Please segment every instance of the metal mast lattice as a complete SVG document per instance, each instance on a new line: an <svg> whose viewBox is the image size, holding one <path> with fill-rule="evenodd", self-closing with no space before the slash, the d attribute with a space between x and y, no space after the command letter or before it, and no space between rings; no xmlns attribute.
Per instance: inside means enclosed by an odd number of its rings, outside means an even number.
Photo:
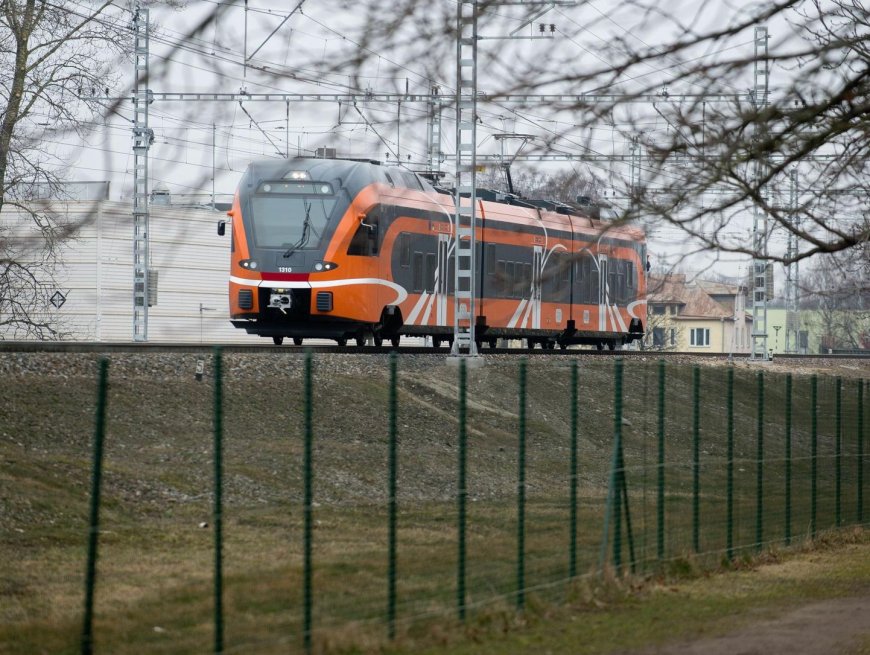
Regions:
<svg viewBox="0 0 870 655"><path fill-rule="evenodd" d="M768 215L756 202L753 213L753 249L754 255L752 271L752 303L753 315L752 340L750 359L767 361L769 357L767 345L767 299L768 293L767 284L769 263L766 257L768 244ZM756 121L754 127L754 145L760 149L764 133L760 115L768 103L769 82L768 31L766 26L757 26L754 33L755 55L753 99L756 113ZM754 183L757 187L762 198L761 189L762 180L766 172L766 158L756 151L753 171Z"/></svg>
<svg viewBox="0 0 870 655"><path fill-rule="evenodd" d="M789 263L786 268L786 285L785 289L786 303L786 316L785 349L786 353L798 353L800 348L799 341L799 264L795 259L798 253L798 240L795 232L789 232L786 257ZM801 229L798 208L797 168L793 168L790 172L790 192L789 209L791 214L790 221L796 230Z"/></svg>
<svg viewBox="0 0 870 655"><path fill-rule="evenodd" d="M431 94L428 102L429 106L428 121L428 145L427 160L428 171L434 175L436 180L441 169L441 163L443 158L441 150L441 137L442 133L441 116L441 105L440 90L436 85L431 88Z"/></svg>
<svg viewBox="0 0 870 655"><path fill-rule="evenodd" d="M457 72L456 99L456 140L454 254L455 272L454 297L454 338L451 350L451 355L459 355L464 349L470 357L477 354L475 335L475 278L476 162L477 79L478 36L477 32L478 0L460 0L457 4Z"/></svg>
<svg viewBox="0 0 870 655"><path fill-rule="evenodd" d="M148 154L152 133L149 127L148 115L149 93L147 87L149 79L149 11L137 2L134 8L133 30L134 36L134 66L135 84L133 98L133 213L133 341L148 341L148 293L149 239Z"/></svg>

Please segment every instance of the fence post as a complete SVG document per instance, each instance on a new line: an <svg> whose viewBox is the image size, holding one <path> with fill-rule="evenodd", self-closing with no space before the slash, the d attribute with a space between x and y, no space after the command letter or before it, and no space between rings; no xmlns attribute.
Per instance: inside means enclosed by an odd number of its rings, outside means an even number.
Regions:
<svg viewBox="0 0 870 655"><path fill-rule="evenodd" d="M658 370L658 441L657 512L657 557L660 563L665 558L665 415L665 360L660 358Z"/></svg>
<svg viewBox="0 0 870 655"><path fill-rule="evenodd" d="M622 422L623 408L622 404L623 386L623 357L618 357L615 362L614 375L614 454L611 478L611 487L614 501L613 508L613 562L616 573L621 573L621 556L622 552L621 533L621 511L622 483L624 472L622 468L624 464L621 457L622 447Z"/></svg>
<svg viewBox="0 0 870 655"><path fill-rule="evenodd" d="M729 561L734 558L733 537L733 489L734 467L734 427L733 404L734 372L733 366L729 366L727 371L726 394L726 410L727 416L726 439L727 457L726 470L726 555Z"/></svg>
<svg viewBox="0 0 870 655"><path fill-rule="evenodd" d="M692 533L692 541L695 554L700 552L699 524L700 520L699 498L700 494L700 449L699 445L700 439L700 367L696 365L693 369L693 458L692 462L693 480Z"/></svg>
<svg viewBox="0 0 870 655"><path fill-rule="evenodd" d="M388 401L389 423L389 451L388 455L389 481L388 495L389 499L388 544L388 639L395 639L396 629L396 571L397 549L397 403L397 352L391 352L389 359L389 397Z"/></svg>
<svg viewBox="0 0 870 655"><path fill-rule="evenodd" d="M525 502L526 432L526 360L521 360L519 371L519 419L518 450L518 480L517 484L518 500L517 539L517 582L516 605L518 610L524 609L525 599Z"/></svg>
<svg viewBox="0 0 870 655"><path fill-rule="evenodd" d="M817 423L817 377L815 374L811 376L811 528L811 537L815 539L817 528L817 450L818 446Z"/></svg>
<svg viewBox="0 0 870 655"><path fill-rule="evenodd" d="M304 436L303 470L304 480L304 519L303 538L304 544L303 569L303 589L304 623L303 629L304 647L307 654L312 652L312 540L313 518L313 473L312 462L313 440L313 420L312 361L312 351L308 348L305 353L304 368Z"/></svg>
<svg viewBox="0 0 870 655"><path fill-rule="evenodd" d="M789 545L791 541L791 495L792 455L792 373L786 375L785 404L785 544Z"/></svg>
<svg viewBox="0 0 870 655"><path fill-rule="evenodd" d="M93 651L93 613L99 529L99 514L101 495L101 486L106 405L108 360L104 358L99 361L98 388L92 459L92 475L90 505L88 549L86 568L84 616L81 644L81 655L90 655Z"/></svg>
<svg viewBox="0 0 870 655"><path fill-rule="evenodd" d="M864 389L865 381L862 379L858 379L858 411L857 434L858 445L857 470L857 493L856 518L859 525L863 523L863 487L864 447L863 443L864 437Z"/></svg>
<svg viewBox="0 0 870 655"><path fill-rule="evenodd" d="M576 360L572 360L571 367L571 407L570 464L570 526L569 549L569 578L574 578L576 574L577 546L578 458L578 369Z"/></svg>
<svg viewBox="0 0 870 655"><path fill-rule="evenodd" d="M757 458L756 495L756 550L761 551L763 542L763 473L764 453L763 448L764 426L764 381L763 372L759 371L757 375Z"/></svg>
<svg viewBox="0 0 870 655"><path fill-rule="evenodd" d="M467 495L466 480L466 456L467 436L466 432L467 394L467 377L466 362L464 358L460 358L459 365L459 424L458 447L458 480L457 499L458 523L457 527L458 549L457 576L457 614L460 621L464 621L466 617L466 502Z"/></svg>
<svg viewBox="0 0 870 655"><path fill-rule="evenodd" d="M842 430L841 401L842 379L837 377L835 383L835 428L836 432L835 437L835 519L836 527L840 528L841 524L842 458Z"/></svg>
<svg viewBox="0 0 870 655"><path fill-rule="evenodd" d="M214 387L213 391L214 417L213 426L214 432L213 439L214 461L214 504L213 508L214 544L214 653L222 653L224 649L223 600L222 541L222 481L223 475L222 452L223 421L222 400L222 348L217 345L214 349Z"/></svg>

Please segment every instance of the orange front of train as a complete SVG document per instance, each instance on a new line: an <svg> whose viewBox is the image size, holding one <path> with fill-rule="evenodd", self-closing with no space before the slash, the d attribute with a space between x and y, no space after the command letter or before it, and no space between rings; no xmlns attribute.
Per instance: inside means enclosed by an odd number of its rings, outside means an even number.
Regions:
<svg viewBox="0 0 870 655"><path fill-rule="evenodd" d="M235 326L279 342L288 336L298 343L309 337L331 338L341 343L349 338L363 339L376 326L383 324L383 307L400 305L408 295L404 288L392 282L378 253L383 237L379 187L391 188L389 178L373 179L370 164L352 161L302 158L290 160L255 162L250 165L241 182L229 214L232 241L229 298L231 320Z"/></svg>

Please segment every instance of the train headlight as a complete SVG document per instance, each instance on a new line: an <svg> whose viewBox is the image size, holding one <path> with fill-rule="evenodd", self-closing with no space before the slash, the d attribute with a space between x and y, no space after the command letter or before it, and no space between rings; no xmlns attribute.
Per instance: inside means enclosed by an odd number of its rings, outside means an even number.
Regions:
<svg viewBox="0 0 870 655"><path fill-rule="evenodd" d="M284 179L299 180L310 180L310 174L306 171L289 171L284 177Z"/></svg>
<svg viewBox="0 0 870 655"><path fill-rule="evenodd" d="M335 263L326 261L319 261L314 264L314 270L318 272L329 271L335 270L339 266Z"/></svg>
<svg viewBox="0 0 870 655"><path fill-rule="evenodd" d="M255 270L258 268L258 264L255 260L249 259L244 259L239 262L241 267L250 270Z"/></svg>

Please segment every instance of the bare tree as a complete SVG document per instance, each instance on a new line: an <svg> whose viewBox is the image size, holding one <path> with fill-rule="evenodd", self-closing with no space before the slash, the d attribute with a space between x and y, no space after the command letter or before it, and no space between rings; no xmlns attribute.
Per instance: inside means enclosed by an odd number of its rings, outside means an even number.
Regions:
<svg viewBox="0 0 870 655"><path fill-rule="evenodd" d="M108 67L123 40L119 14L109 12L110 0L68 4L38 0L3 0L0 4L0 209L8 214L0 229L0 327L6 335L56 339L61 333L50 317L49 302L54 292L55 261L59 245L73 236L80 225L70 224L49 204L36 199L57 198L62 195L61 181L65 163L62 150L52 150L50 143L58 136L84 132L105 109L96 102L81 99L114 82Z"/></svg>
<svg viewBox="0 0 870 655"><path fill-rule="evenodd" d="M543 15L541 2L525 8L493 0L478 0L480 31L489 33L535 19L554 24L541 30L555 35L554 45L539 53L519 57L505 40L490 48L480 47L481 104L525 118L534 113L545 138L536 140L541 151L564 150L567 142L594 156L597 151L588 130L608 125L640 149L640 184L624 184L628 200L620 220L668 225L690 239L698 250L740 253L786 262L860 246L870 238L870 213L867 208L869 142L866 135L870 105L870 7L860 0L769 0L729 9L729 16L713 1L666 7L652 0L632 0L605 14L584 1L572 7L553 6ZM381 76L396 80L407 79L409 60L421 77L451 81L450 64L455 56L456 6L403 0L386 15L377 3L364 3L358 32L345 41L346 53L327 60L328 73L344 73L362 90L362 80L376 58ZM541 104L499 104L499 95L543 92L585 94L583 98ZM757 243L749 236L755 207L768 224ZM800 244L794 253L767 244L790 236ZM788 193L793 173L797 191L793 207ZM772 36L756 27L770 25ZM775 74L775 84L760 83ZM595 34L607 30L607 39Z"/></svg>
<svg viewBox="0 0 870 655"><path fill-rule="evenodd" d="M524 168L511 176L515 193L521 197L548 200L565 203L578 203L578 198L582 199L582 203L589 204L601 202L601 180L591 175L587 175L573 170L556 171L555 172ZM509 191L504 167L489 167L478 175L478 186L505 192Z"/></svg>
<svg viewBox="0 0 870 655"><path fill-rule="evenodd" d="M870 107L870 11L861 0L767 0L726 9L711 0L663 5L653 0L630 0L603 13L591 2L522 5L491 0L479 0L478 129L501 134L532 132L536 138L524 154L569 153L596 175L581 175L596 189L617 185L623 198L619 221L664 227L672 239L694 243L680 246L680 254L702 251L741 253L786 262L862 247L870 237L870 213L867 206L868 114ZM172 91L176 56L239 84L240 90L306 92L314 89L357 94L439 90L445 111L442 147L450 155L457 26L457 3L398 0L388 10L373 0L301 1L281 13L268 5L218 3L198 13L188 29L154 35L165 48L151 70L150 87ZM108 21L106 4L68 3L55 5L35 0L4 1L0 44L9 78L2 86L10 101L0 129L10 139L7 153L36 143L35 122L22 122L15 107L30 106L13 94L20 59L33 69L58 64L57 75L31 73L23 88L55 93L79 84L101 89L103 73L94 50ZM406 104L392 107L362 102L338 107L338 124L349 115L370 135L398 161L408 161L408 133L425 134L426 110ZM632 144L632 169L640 169L636 179L627 179L628 154L621 154L622 181L601 166L616 150L603 148L602 129L615 143ZM27 197L20 183L30 160L21 160L2 169L3 202ZM247 10L266 40L242 44L239 15ZM760 251L749 232L755 210L770 224ZM268 138L267 110L241 107L252 125ZM507 94L573 94L545 102L505 100ZM539 42L485 41L527 28ZM574 193L571 171L553 189ZM34 24L34 15L44 21L20 39L21 26ZM49 57L41 60L34 45L44 41ZM530 172L528 196L541 189ZM516 120L518 130L504 129L504 116ZM785 237L797 240L797 250L785 250ZM404 134L401 150L387 133ZM60 54L79 47L79 58ZM756 27L770 26L770 40ZM514 178L524 178L517 159ZM788 191L795 180L794 204ZM36 80L58 80L41 87ZM769 88L758 81L773 77ZM75 38L47 38L48 33Z"/></svg>
<svg viewBox="0 0 870 655"><path fill-rule="evenodd" d="M866 243L861 246L847 251L829 255L817 259L802 285L804 318L811 331L820 335L820 347L827 349L866 349L870 344L870 247Z"/></svg>

